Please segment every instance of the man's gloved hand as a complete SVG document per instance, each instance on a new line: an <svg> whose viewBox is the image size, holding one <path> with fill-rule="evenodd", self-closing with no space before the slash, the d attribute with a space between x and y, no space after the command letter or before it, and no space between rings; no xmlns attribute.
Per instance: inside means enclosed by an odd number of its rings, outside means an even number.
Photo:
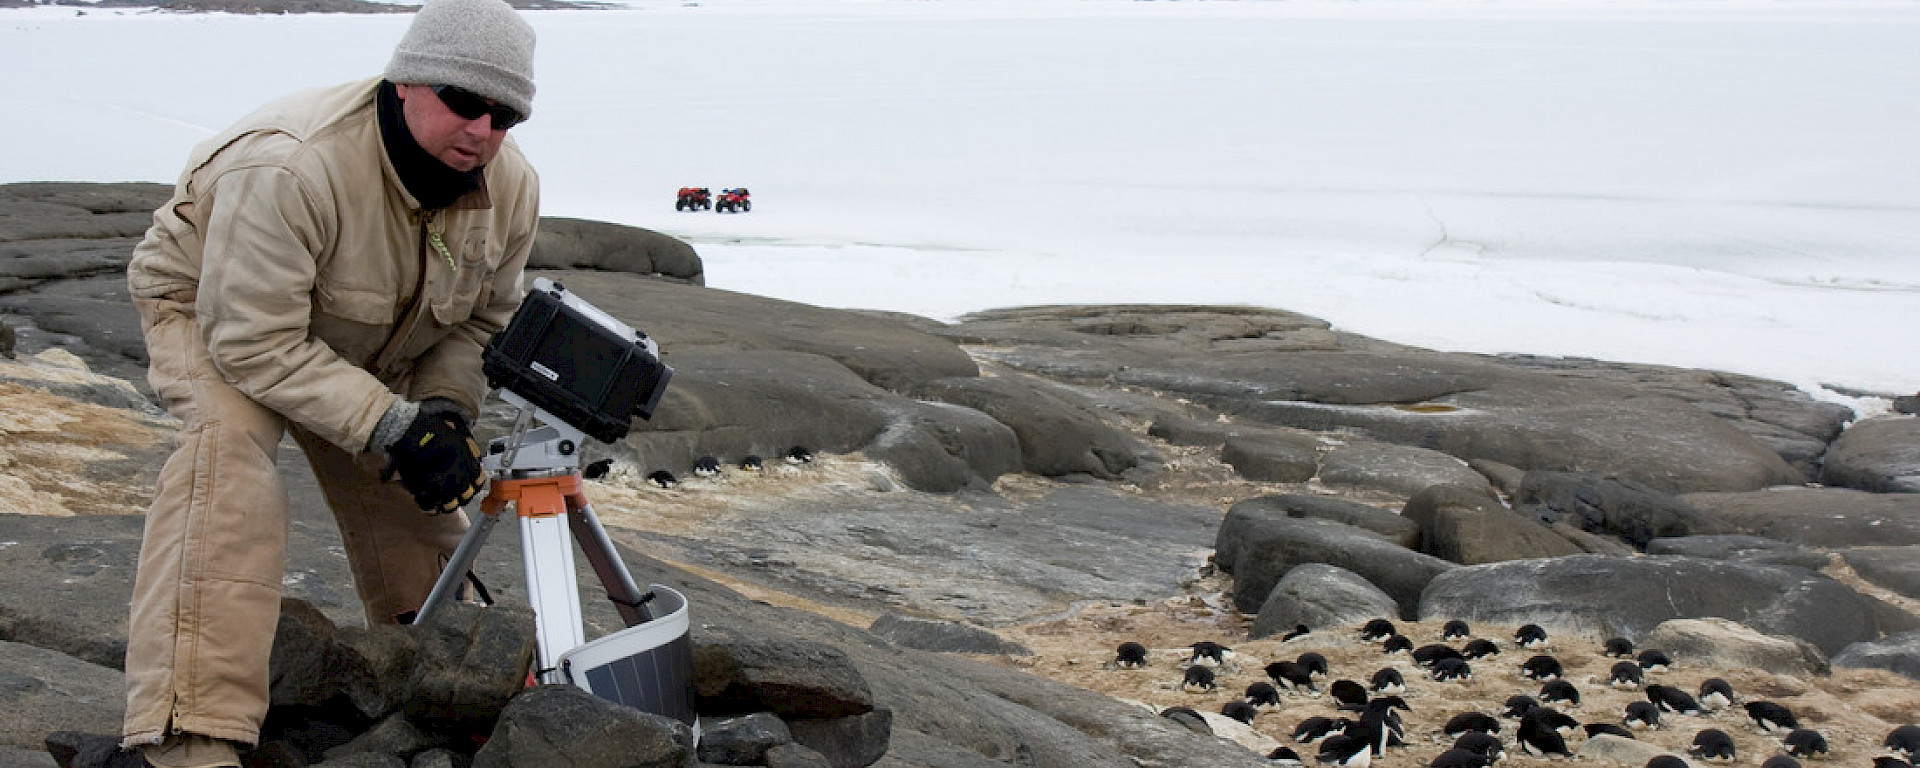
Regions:
<svg viewBox="0 0 1920 768"><path fill-rule="evenodd" d="M471 435L467 419L456 404L440 398L431 398L419 404L400 402L383 417L375 436L391 430L406 418L404 431L384 447L391 458L381 480L391 480L397 473L403 486L412 494L417 505L428 514L446 514L456 511L478 493L483 484L480 447ZM410 410L415 411L409 419L405 413Z"/></svg>

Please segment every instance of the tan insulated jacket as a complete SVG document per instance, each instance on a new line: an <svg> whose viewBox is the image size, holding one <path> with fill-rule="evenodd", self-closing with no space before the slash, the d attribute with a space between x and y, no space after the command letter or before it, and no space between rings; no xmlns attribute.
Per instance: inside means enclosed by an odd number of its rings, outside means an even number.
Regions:
<svg viewBox="0 0 1920 768"><path fill-rule="evenodd" d="M399 394L415 400L448 397L474 413L486 390L479 355L488 337L505 325L523 295L521 277L534 237L538 214L537 177L511 137L485 171L485 185L445 209L423 212L399 180L384 149L378 126L375 79L302 92L269 104L195 149L169 203L158 210L129 267L129 285L135 298L168 298L193 305L208 352L226 381L247 395L349 452L363 451L378 420Z"/></svg>

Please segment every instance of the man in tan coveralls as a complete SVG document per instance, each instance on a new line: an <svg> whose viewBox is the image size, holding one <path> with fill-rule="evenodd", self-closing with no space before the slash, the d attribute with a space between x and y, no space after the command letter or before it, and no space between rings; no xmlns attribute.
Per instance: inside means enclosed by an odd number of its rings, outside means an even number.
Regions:
<svg viewBox="0 0 1920 768"><path fill-rule="evenodd" d="M151 385L182 424L178 447L164 466L147 520L132 602L126 669L128 703L118 764L204 768L239 765L238 751L256 742L268 705L268 661L280 607L290 513L274 459L283 435L290 432L306 456L334 513L368 622L403 622L422 603L468 524L460 509L484 482L469 424L487 390L479 359L486 340L507 323L523 295L521 280L538 219L537 177L506 131L532 111L534 32L503 0L428 0L415 16L381 77L301 92L268 104L194 150L171 200L160 210L129 265L129 285L143 321Z"/></svg>

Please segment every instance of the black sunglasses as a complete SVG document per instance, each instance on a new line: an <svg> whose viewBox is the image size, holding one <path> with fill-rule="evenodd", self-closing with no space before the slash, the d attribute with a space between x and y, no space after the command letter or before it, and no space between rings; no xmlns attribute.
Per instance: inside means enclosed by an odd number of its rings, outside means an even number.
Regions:
<svg viewBox="0 0 1920 768"><path fill-rule="evenodd" d="M507 130L526 119L512 108L494 103L470 91L451 85L435 85L430 89L448 109L463 119L473 120L490 115L492 129Z"/></svg>

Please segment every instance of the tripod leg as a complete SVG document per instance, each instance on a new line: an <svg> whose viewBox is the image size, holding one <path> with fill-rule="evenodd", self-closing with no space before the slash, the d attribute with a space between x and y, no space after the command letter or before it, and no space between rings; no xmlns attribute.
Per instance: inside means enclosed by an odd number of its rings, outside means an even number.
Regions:
<svg viewBox="0 0 1920 768"><path fill-rule="evenodd" d="M539 655L539 673L543 682L559 682L560 673L556 669L560 656L585 642L578 590L576 584L572 544L565 513L520 518L525 574L529 602L535 613Z"/></svg>
<svg viewBox="0 0 1920 768"><path fill-rule="evenodd" d="M430 615L448 600L465 580L480 550L498 519L498 514L483 514L480 519L471 526L458 545L414 619L414 623L424 623Z"/></svg>
<svg viewBox="0 0 1920 768"><path fill-rule="evenodd" d="M584 498L570 499L570 522L574 535L611 601L628 627L653 620L653 614L646 604L652 594L643 594L620 558L604 528Z"/></svg>

